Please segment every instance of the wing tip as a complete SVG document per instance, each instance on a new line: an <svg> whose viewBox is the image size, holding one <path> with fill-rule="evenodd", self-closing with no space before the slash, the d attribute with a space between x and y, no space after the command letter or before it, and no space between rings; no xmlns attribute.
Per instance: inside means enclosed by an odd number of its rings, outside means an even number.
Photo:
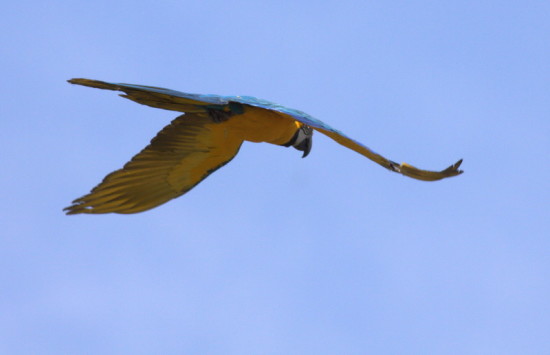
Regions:
<svg viewBox="0 0 550 355"><path fill-rule="evenodd" d="M462 174L465 171L458 169L462 163L463 161L463 159L461 158L455 163L444 170L444 172L448 172L452 174L454 174L449 176L454 176Z"/></svg>
<svg viewBox="0 0 550 355"><path fill-rule="evenodd" d="M460 158L457 162L451 165L445 169L441 171L432 171L419 169L413 166L406 163L401 163L398 167L394 167L394 171L398 172L404 175L418 180L427 181L435 181L459 175L463 173L463 170L458 169L464 160Z"/></svg>
<svg viewBox="0 0 550 355"><path fill-rule="evenodd" d="M81 78L75 78L67 80L67 82L72 84L90 87L102 89L115 90L119 90L119 86L114 84L108 83L103 81Z"/></svg>
<svg viewBox="0 0 550 355"><path fill-rule="evenodd" d="M65 207L62 211L67 215L73 215L77 214L86 213L85 210L81 209L78 208L78 205L70 205L72 206Z"/></svg>
<svg viewBox="0 0 550 355"><path fill-rule="evenodd" d="M81 202L79 200L81 199L75 199L70 206L63 208L63 212L67 215L71 215L87 213L91 213L92 209L90 207L86 206Z"/></svg>

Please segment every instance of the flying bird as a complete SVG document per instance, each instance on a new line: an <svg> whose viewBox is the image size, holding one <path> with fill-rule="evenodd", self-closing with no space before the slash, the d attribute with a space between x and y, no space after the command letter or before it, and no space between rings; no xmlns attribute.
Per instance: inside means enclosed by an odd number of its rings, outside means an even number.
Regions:
<svg viewBox="0 0 550 355"><path fill-rule="evenodd" d="M106 82L87 79L70 79L70 83L97 88L124 92L120 96L148 106L185 113L176 118L156 135L147 146L120 169L109 174L88 194L73 201L71 206L64 208L67 214L87 213L91 214L112 213L130 214L149 210L186 193L211 174L232 160L244 141L263 142L298 149L306 157L311 150L313 130L319 131L344 146L368 158L391 171L419 180L433 181L461 174L460 166L462 159L442 171L421 170L405 163L399 164L386 158L324 123L299 110L291 109L266 100L248 96L227 96L192 94L156 87Z"/></svg>

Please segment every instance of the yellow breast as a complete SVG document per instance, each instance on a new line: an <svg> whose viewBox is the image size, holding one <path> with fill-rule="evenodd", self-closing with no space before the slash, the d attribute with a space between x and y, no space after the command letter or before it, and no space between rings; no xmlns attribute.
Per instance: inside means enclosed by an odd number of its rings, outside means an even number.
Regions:
<svg viewBox="0 0 550 355"><path fill-rule="evenodd" d="M295 134L297 129L301 127L301 123L282 113L277 112L251 106L245 106L244 113L233 116L227 121L223 123L226 127L229 133L240 137L244 140L255 142L264 142L281 145L289 142Z"/></svg>

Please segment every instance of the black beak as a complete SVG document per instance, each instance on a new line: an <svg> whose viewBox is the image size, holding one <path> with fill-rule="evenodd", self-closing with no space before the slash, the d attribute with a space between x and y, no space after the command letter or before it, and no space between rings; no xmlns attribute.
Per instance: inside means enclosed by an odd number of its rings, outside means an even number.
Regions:
<svg viewBox="0 0 550 355"><path fill-rule="evenodd" d="M304 152L302 158L304 158L310 153L312 146L312 137L310 136L305 139L299 144L294 146L296 150L302 151Z"/></svg>

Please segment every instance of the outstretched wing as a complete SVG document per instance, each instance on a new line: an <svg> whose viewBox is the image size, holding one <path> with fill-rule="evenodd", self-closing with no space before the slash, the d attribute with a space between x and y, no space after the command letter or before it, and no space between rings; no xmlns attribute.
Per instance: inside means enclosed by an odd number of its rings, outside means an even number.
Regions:
<svg viewBox="0 0 550 355"><path fill-rule="evenodd" d="M463 171L458 169L462 162L462 158L452 165L441 171L434 171L419 169L411 165L404 162L400 164L390 160L379 154L373 151L367 147L356 141L335 130L328 130L316 127L315 129L328 136L344 146L361 154L382 166L390 170L418 180L429 181L435 181L461 174Z"/></svg>
<svg viewBox="0 0 550 355"><path fill-rule="evenodd" d="M432 171L419 169L406 163L400 164L388 159L319 120L301 111L285 107L269 101L247 96L226 96L191 94L162 88L127 84L118 84L86 79L70 79L70 83L98 88L123 91L127 95L120 95L136 102L158 108L183 112L198 113L203 112L209 108L227 110L228 106L233 102L254 106L277 112L289 116L298 121L310 126L333 139L342 145L359 153L380 165L390 170L418 180L433 181L458 175L463 172L459 169L462 159L442 171Z"/></svg>
<svg viewBox="0 0 550 355"><path fill-rule="evenodd" d="M215 95L205 95L185 93L173 90L155 87L129 84L115 83L86 79L79 78L68 80L69 83L81 85L90 87L125 92L121 96L141 104L147 105L152 107L175 111L193 113L203 113L207 108L218 109L223 109L228 105L232 97L228 97Z"/></svg>
<svg viewBox="0 0 550 355"><path fill-rule="evenodd" d="M175 119L158 134L145 149L135 156L121 169L113 172L105 177L103 181L88 194L74 201L72 205L66 208L67 214L90 213L135 213L144 211L160 205L187 192L213 172L229 162L237 153L242 143L241 139L225 134L224 123L212 123L206 113L188 113Z"/></svg>

